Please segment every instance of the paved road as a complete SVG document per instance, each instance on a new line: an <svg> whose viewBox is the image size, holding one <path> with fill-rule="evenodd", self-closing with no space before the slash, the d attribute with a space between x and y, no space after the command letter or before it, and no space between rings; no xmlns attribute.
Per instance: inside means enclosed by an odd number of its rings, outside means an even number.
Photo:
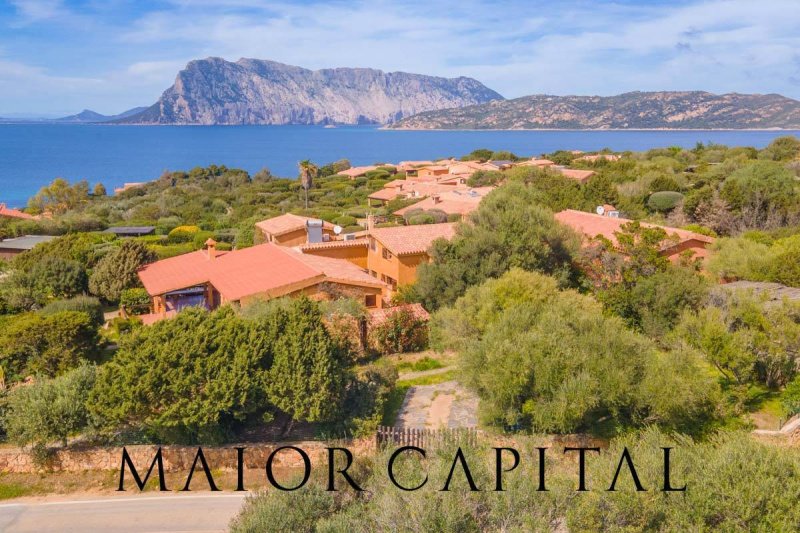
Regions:
<svg viewBox="0 0 800 533"><path fill-rule="evenodd" d="M241 508L246 494L227 494L140 496L113 496L90 500L48 501L0 504L0 531L9 533L48 532L71 533L111 532L129 533L182 532L216 532L227 531L228 524Z"/></svg>

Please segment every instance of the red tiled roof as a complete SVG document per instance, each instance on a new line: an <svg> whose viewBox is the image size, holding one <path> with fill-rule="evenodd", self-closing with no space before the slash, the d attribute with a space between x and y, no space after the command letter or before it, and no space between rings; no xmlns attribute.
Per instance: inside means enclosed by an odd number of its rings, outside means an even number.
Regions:
<svg viewBox="0 0 800 533"><path fill-rule="evenodd" d="M583 183L596 173L590 170L573 169L557 167L554 169L566 177L576 180Z"/></svg>
<svg viewBox="0 0 800 533"><path fill-rule="evenodd" d="M556 164L552 161L547 159L534 159L536 158L519 163L519 166L551 166Z"/></svg>
<svg viewBox="0 0 800 533"><path fill-rule="evenodd" d="M403 171L411 170L422 166L435 164L431 161L402 161L397 166L398 170Z"/></svg>
<svg viewBox="0 0 800 533"><path fill-rule="evenodd" d="M426 252L434 241L439 238L451 239L455 233L456 223L442 223L440 224L428 224L371 229L370 235L377 240L390 251L396 255L402 255L417 254Z"/></svg>
<svg viewBox="0 0 800 533"><path fill-rule="evenodd" d="M392 200L403 193L397 188L391 187L387 187L370 194L367 198L378 200L383 200L388 201Z"/></svg>
<svg viewBox="0 0 800 533"><path fill-rule="evenodd" d="M566 210L555 214L555 219L592 239L600 235L608 239L615 245L617 244L616 233L621 231L624 224L631 222L629 219L610 217L574 210ZM669 236L678 238L680 242L695 240L705 244L713 243L714 239L708 236L682 229L668 227L642 222L642 227L659 228L664 229ZM667 242L667 247L671 246Z"/></svg>
<svg viewBox="0 0 800 533"><path fill-rule="evenodd" d="M300 245L299 248L302 251L313 250L332 249L358 247L366 247L368 244L367 240L363 238L354 238L356 239L346 240L327 241L316 243L308 243Z"/></svg>
<svg viewBox="0 0 800 533"><path fill-rule="evenodd" d="M411 304L406 304L393 307L374 309L369 311L369 318L370 326L374 327L383 323L390 317L396 313L403 310L409 311L414 317L420 320L427 321L431 318L429 314L419 303L413 303Z"/></svg>
<svg viewBox="0 0 800 533"><path fill-rule="evenodd" d="M401 187L409 183L411 183L404 179L394 179L384 185L384 188L396 188Z"/></svg>
<svg viewBox="0 0 800 533"><path fill-rule="evenodd" d="M34 216L19 210L7 207L5 203L0 203L0 217L16 218L21 219L34 219Z"/></svg>
<svg viewBox="0 0 800 533"><path fill-rule="evenodd" d="M396 211L394 214L402 216L412 209L438 209L448 214L455 214L466 215L477 209L479 204L486 195L494 189L494 187L477 187L472 189L449 186L440 186L445 188L441 192L437 192L439 199L437 202L433 197L429 197L419 202Z"/></svg>
<svg viewBox="0 0 800 533"><path fill-rule="evenodd" d="M352 167L346 170L338 172L337 174L355 178L363 175L370 171L377 169L381 167L393 167L393 165L387 165L372 165L356 167Z"/></svg>
<svg viewBox="0 0 800 533"><path fill-rule="evenodd" d="M289 252L295 254L295 258L311 268L322 273L327 278L332 281L337 281L345 283L351 283L379 288L385 288L386 284L375 278L356 265L344 259L330 258L318 255L306 254L296 250L290 249Z"/></svg>
<svg viewBox="0 0 800 533"><path fill-rule="evenodd" d="M254 225L265 232L274 236L279 236L300 229L305 229L307 221L316 219L288 213L258 222ZM333 225L327 221L322 224L324 228L332 229Z"/></svg>
<svg viewBox="0 0 800 533"><path fill-rule="evenodd" d="M235 301L247 296L258 294L280 295L282 290L299 285L308 286L330 277L345 282L382 286L379 282L346 260L303 255L300 251L267 243L231 252L218 252L215 258L209 258L207 251L197 251L146 265L139 270L139 277L150 296L210 282L227 300Z"/></svg>

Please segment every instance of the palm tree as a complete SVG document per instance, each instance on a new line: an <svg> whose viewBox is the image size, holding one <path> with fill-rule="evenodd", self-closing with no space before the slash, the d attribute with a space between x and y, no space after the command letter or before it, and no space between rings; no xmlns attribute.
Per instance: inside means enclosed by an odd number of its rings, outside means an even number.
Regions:
<svg viewBox="0 0 800 533"><path fill-rule="evenodd" d="M305 192L305 208L308 209L308 190L312 187L314 178L318 175L319 169L314 163L309 160L304 160L298 163L300 174L301 184Z"/></svg>

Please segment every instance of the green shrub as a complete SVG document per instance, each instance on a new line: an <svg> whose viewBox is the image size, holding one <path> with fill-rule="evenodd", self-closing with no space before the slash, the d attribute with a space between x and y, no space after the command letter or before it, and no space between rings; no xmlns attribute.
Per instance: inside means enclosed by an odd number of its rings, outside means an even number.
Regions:
<svg viewBox="0 0 800 533"><path fill-rule="evenodd" d="M662 191L651 194L648 200L648 206L651 210L661 212L666 212L671 210L678 206L684 197L682 193L671 191Z"/></svg>
<svg viewBox="0 0 800 533"><path fill-rule="evenodd" d="M126 334L134 331L142 325L142 320L134 316L126 319L121 317L116 317L109 322L109 326L118 336Z"/></svg>
<svg viewBox="0 0 800 533"><path fill-rule="evenodd" d="M335 219L334 222L337 225L344 227L352 226L356 225L357 221L355 217L347 215L342 215Z"/></svg>
<svg viewBox="0 0 800 533"><path fill-rule="evenodd" d="M123 289L140 286L140 281L137 272L142 265L156 261L157 257L145 244L135 240L126 240L119 248L108 254L98 263L89 280L89 288L93 294L101 297L109 302L118 302Z"/></svg>
<svg viewBox="0 0 800 533"><path fill-rule="evenodd" d="M540 432L567 433L589 429L601 417L610 416L615 426L655 424L695 431L714 419L720 392L716 381L704 371L704 363L694 351L683 348L665 352L644 336L628 330L619 318L605 315L600 304L590 297L571 291L558 291L556 281L544 275L513 269L501 277L472 288L449 309L440 310L432 316L431 333L437 347L456 350L461 358L461 379L479 393L484 420L496 424L519 425Z"/></svg>
<svg viewBox="0 0 800 533"><path fill-rule="evenodd" d="M192 238L192 244L195 249L201 249L205 246L205 242L209 239L215 240L214 237L214 233L209 231L198 231Z"/></svg>
<svg viewBox="0 0 800 533"><path fill-rule="evenodd" d="M650 184L650 190L655 193L655 192L670 191L677 191L680 187L676 180L672 177L662 175L655 178Z"/></svg>
<svg viewBox="0 0 800 533"><path fill-rule="evenodd" d="M406 309L400 309L390 314L386 321L376 326L371 328L369 335L371 344L380 354L401 353L419 351L428 346L428 327L425 321L416 317L413 313Z"/></svg>
<svg viewBox="0 0 800 533"><path fill-rule="evenodd" d="M97 358L100 346L96 324L86 312L68 311L60 311L46 316L36 313L31 313L17 316L0 330L0 363L9 382L19 381L29 375L56 376L76 367L84 360L93 360Z"/></svg>
<svg viewBox="0 0 800 533"><path fill-rule="evenodd" d="M120 306L124 307L130 314L145 314L149 312L151 300L149 295L144 288L130 288L122 291L120 298Z"/></svg>
<svg viewBox="0 0 800 533"><path fill-rule="evenodd" d="M51 302L39 311L42 315L48 316L63 311L74 311L86 313L97 326L101 325L105 322L103 308L100 302L97 298L82 295L64 300L59 300Z"/></svg>
<svg viewBox="0 0 800 533"><path fill-rule="evenodd" d="M169 231L168 236L169 242L176 243L191 242L195 234L201 230L198 226L191 226L185 225L183 226L179 226Z"/></svg>
<svg viewBox="0 0 800 533"><path fill-rule="evenodd" d="M354 208L356 209L351 209L347 210L346 215L357 218L366 218L367 214L365 209L361 208Z"/></svg>
<svg viewBox="0 0 800 533"><path fill-rule="evenodd" d="M58 442L66 447L68 437L84 429L88 421L86 403L89 393L95 381L95 366L85 364L57 378L40 380L30 385L20 386L8 394L8 404L4 422L9 441L20 446L32 446L40 452L53 442Z"/></svg>
<svg viewBox="0 0 800 533"><path fill-rule="evenodd" d="M427 213L421 213L408 217L407 221L409 225L413 225L432 224L436 222L433 216Z"/></svg>
<svg viewBox="0 0 800 533"><path fill-rule="evenodd" d="M800 378L795 378L794 380L787 384L781 396L781 401L782 407L786 416L791 417L799 413L800 413Z"/></svg>

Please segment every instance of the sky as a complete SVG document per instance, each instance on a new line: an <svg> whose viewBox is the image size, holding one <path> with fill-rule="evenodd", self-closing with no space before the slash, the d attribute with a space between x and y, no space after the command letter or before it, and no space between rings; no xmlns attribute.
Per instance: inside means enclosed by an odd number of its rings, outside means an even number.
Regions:
<svg viewBox="0 0 800 533"><path fill-rule="evenodd" d="M270 2L253 0L136 0L0 0L0 116L63 116L88 108L108 115L154 103L189 60L215 56L234 61L242 57L269 59L313 69L335 67L368 67L449 77L472 76L508 98L540 93L610 95L633 90L706 90L711 92L778 93L800 100L800 0L673 0L669 1L535 0L396 0Z"/></svg>

